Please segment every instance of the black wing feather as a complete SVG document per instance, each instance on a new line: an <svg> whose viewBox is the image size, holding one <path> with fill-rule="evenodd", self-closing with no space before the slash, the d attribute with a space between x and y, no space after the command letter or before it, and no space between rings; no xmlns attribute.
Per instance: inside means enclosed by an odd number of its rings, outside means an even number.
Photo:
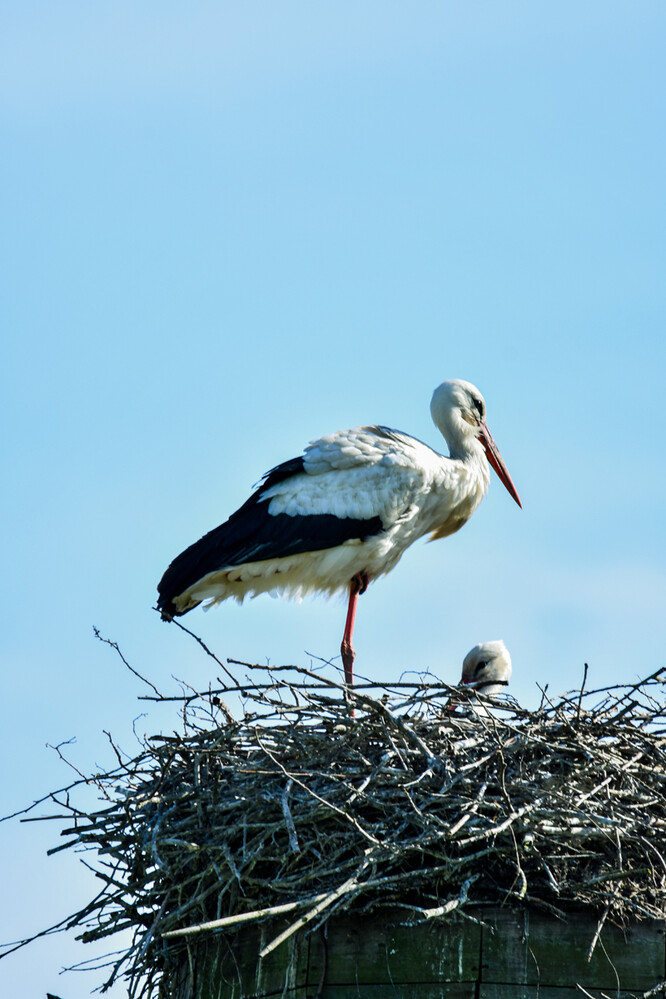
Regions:
<svg viewBox="0 0 666 999"><path fill-rule="evenodd" d="M333 548L350 539L364 540L384 529L380 517L366 519L340 518L331 514L293 516L283 513L272 516L268 511L268 503L262 500L263 493L272 486L302 472L304 468L303 458L299 457L278 465L265 475L261 485L227 521L201 538L173 560L158 585L158 607L166 619L182 614L173 605L174 599L210 573L227 567Z"/></svg>

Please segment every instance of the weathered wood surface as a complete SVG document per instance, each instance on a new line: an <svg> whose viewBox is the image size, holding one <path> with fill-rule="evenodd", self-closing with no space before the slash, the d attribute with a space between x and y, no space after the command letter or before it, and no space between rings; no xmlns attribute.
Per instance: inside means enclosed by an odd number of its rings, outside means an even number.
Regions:
<svg viewBox="0 0 666 999"><path fill-rule="evenodd" d="M275 922L247 929L236 934L215 935L193 944L188 965L182 964L178 999L266 999L276 995L289 999L343 999L397 996L401 999L522 999L580 999L587 992L596 999L603 999L602 993L617 999L630 999L652 988L666 976L665 923L653 919L624 929L606 924L589 963L586 959L598 922L591 913L569 913L566 922L538 912L498 907L472 910L485 926L462 918L408 926L398 924L405 917L399 910L366 917L342 916L330 919L325 931L306 936L298 934L260 961L258 952L288 924Z"/></svg>
<svg viewBox="0 0 666 999"><path fill-rule="evenodd" d="M497 927L496 933L484 933L481 981L491 983L514 983L548 986L580 984L585 987L616 991L620 988L646 991L665 975L664 924L654 921L631 925L626 931L609 923L605 923L601 937L588 963L587 957L596 928L596 918L588 913L569 913L566 923L546 914L526 910L494 910L492 921Z"/></svg>
<svg viewBox="0 0 666 999"><path fill-rule="evenodd" d="M585 987L585 993L579 987L555 987L525 986L509 984L481 984L478 994L478 999L583 999L587 995L588 999L636 999L643 994L632 991L602 990ZM660 999L656 995L653 999Z"/></svg>

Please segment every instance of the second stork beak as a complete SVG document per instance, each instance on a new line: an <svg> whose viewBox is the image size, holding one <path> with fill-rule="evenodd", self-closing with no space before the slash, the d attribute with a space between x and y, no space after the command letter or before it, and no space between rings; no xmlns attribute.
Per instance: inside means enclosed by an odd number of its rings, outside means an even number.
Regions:
<svg viewBox="0 0 666 999"><path fill-rule="evenodd" d="M495 471L507 490L522 510L522 504L514 484L498 449L490 432L485 423L481 423L480 429L479 438L483 446L489 462Z"/></svg>

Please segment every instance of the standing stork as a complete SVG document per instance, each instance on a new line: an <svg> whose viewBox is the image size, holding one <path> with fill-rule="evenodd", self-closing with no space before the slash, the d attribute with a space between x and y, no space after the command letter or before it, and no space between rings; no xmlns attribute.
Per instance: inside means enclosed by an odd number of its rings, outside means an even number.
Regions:
<svg viewBox="0 0 666 999"><path fill-rule="evenodd" d="M433 420L449 446L449 457L445 457L413 437L384 426L367 426L328 435L309 443L302 455L272 468L246 502L222 524L178 555L166 570L158 586L158 607L165 621L184 614L205 600L209 607L231 597L241 602L245 596L273 590L292 596L348 591L349 599L341 652L347 686L353 683L354 650L352 640L358 598L373 580L391 571L411 544L428 533L433 541L458 531L475 511L489 487L490 464L520 507L520 498L486 424L486 404L480 392L470 382L449 379L435 389L430 406Z"/></svg>

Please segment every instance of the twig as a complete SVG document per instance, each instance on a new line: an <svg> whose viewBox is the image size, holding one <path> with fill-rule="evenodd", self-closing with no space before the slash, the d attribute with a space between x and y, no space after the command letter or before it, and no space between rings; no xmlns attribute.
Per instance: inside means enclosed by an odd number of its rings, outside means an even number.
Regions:
<svg viewBox="0 0 666 999"><path fill-rule="evenodd" d="M281 803L286 825L288 830L290 846L293 853L300 853L300 848L294 822L289 808L288 801L289 794L294 780L290 778L284 788L281 797Z"/></svg>
<svg viewBox="0 0 666 999"><path fill-rule="evenodd" d="M192 637L200 646L208 656L214 660L229 677L235 686L239 683L226 666L209 648L201 638L176 619L174 617L170 623L174 624L181 630Z"/></svg>
<svg viewBox="0 0 666 999"><path fill-rule="evenodd" d="M583 679L581 683L580 694L579 694L577 710L577 722L580 722L581 706L585 686L587 678L588 670L588 664L584 662L584 670Z"/></svg>
<svg viewBox="0 0 666 999"><path fill-rule="evenodd" d="M222 918L173 930L164 931L161 935L164 939L196 935L206 932L269 918L269 917L286 913L298 908L314 904L328 897L327 894L320 894L313 897L279 905L265 908Z"/></svg>
<svg viewBox="0 0 666 999"><path fill-rule="evenodd" d="M355 875L350 878L319 902L307 913L303 915L262 949L259 955L262 959L283 943L292 935L314 919L324 910L345 894L350 892L358 885L360 876L370 862L369 857L371 851L368 849Z"/></svg>
<svg viewBox="0 0 666 999"><path fill-rule="evenodd" d="M115 650L125 666L130 672L143 682L152 688L156 695L161 699L162 696L156 686L149 680L143 676L133 667L129 663L121 651L118 644L102 636L98 628L93 625L93 630L95 637Z"/></svg>
<svg viewBox="0 0 666 999"><path fill-rule="evenodd" d="M602 915L598 922L597 927L589 948L587 956L587 962L589 963L591 959L602 930L603 926L610 911L610 901L606 906Z"/></svg>

